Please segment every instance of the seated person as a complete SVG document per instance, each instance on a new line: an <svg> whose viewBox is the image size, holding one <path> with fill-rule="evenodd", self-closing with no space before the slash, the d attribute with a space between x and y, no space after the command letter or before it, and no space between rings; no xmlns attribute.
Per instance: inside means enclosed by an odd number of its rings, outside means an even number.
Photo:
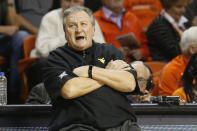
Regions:
<svg viewBox="0 0 197 131"><path fill-rule="evenodd" d="M154 86L152 76L152 72L150 68L141 61L135 61L131 63L130 63L132 67L136 70L137 74L137 79L140 90L141 93L140 93L136 95L129 95L128 98L130 100L133 102L142 103L146 102L150 102L151 93L150 93Z"/></svg>
<svg viewBox="0 0 197 131"><path fill-rule="evenodd" d="M125 9L132 12L137 16L141 23L144 31L146 31L148 27L151 23L154 18L159 14L162 9L162 7L160 1L161 0L124 0L124 5Z"/></svg>
<svg viewBox="0 0 197 131"><path fill-rule="evenodd" d="M153 21L148 28L147 32L146 33L148 41L148 45L150 50L150 54L154 62L155 61L161 61L168 62L174 58L175 57L181 54L181 50L179 44L182 33L185 28L184 24L188 21L184 15L185 9L188 3L188 0L161 0L161 3L164 9Z"/></svg>
<svg viewBox="0 0 197 131"><path fill-rule="evenodd" d="M193 27L192 27L183 32L180 43L181 51L182 49L182 54L178 56L173 59L166 65L161 74L159 78L158 91L159 95L164 96L169 96L177 89L181 87L178 83L188 63L188 62L193 54L197 52L197 36L196 38L197 31L197 27L195 26Z"/></svg>
<svg viewBox="0 0 197 131"><path fill-rule="evenodd" d="M10 72L9 70L8 85L8 104L11 103L19 102L20 82L20 77L18 71L18 60L22 58L23 56L22 48L23 40L30 35L29 33L26 31L30 31L29 32L33 33L36 32L36 28L32 25L25 19L21 16L16 13L12 0L1 0L0 3L0 8L1 12L0 17L0 55L6 57L8 60L9 66ZM21 27L27 30L25 31L19 30Z"/></svg>
<svg viewBox="0 0 197 131"><path fill-rule="evenodd" d="M189 61L187 66L181 78L182 88L180 88L174 91L173 96L180 96L181 100L181 102L183 102L196 103L197 101L197 53L195 53L191 58Z"/></svg>
<svg viewBox="0 0 197 131"><path fill-rule="evenodd" d="M49 52L59 47L64 45L67 41L65 38L65 34L63 28L62 19L63 21L63 11L68 8L72 6L78 5L83 6L85 0L73 0L69 1L65 0L60 0L61 4L61 8L56 9L49 12L44 16L41 23L39 32L37 38L35 47L36 48L31 51L31 57L45 58L48 56ZM105 42L101 31L99 26L96 22L95 31L95 35L94 40L98 42L103 43Z"/></svg>
<svg viewBox="0 0 197 131"><path fill-rule="evenodd" d="M147 44L147 40L144 32L140 23L138 19L134 14L129 11L125 11L123 7L123 0L102 0L103 7L94 13L94 15L100 26L106 42L109 44L109 43L113 43L114 44L116 48L121 48L127 58L128 61L139 60L148 60L149 54L149 50ZM132 46L131 47L129 46L122 48L121 44L117 39L121 36L125 35L128 34L133 34L133 36L137 41L137 48Z"/></svg>
<svg viewBox="0 0 197 131"><path fill-rule="evenodd" d="M44 70L44 84L50 97L51 97L54 111L52 119L49 128L50 131L58 130L67 131L141 131L140 127L137 125L135 116L132 112L132 108L126 97L126 94L139 91L136 81L136 72L130 65L126 63L123 54L116 48L112 45L100 44L93 41L95 20L91 11L87 8L80 6L75 6L65 10L63 19L65 35L68 42L63 46L58 48L54 51L51 52L47 60L47 66Z"/></svg>

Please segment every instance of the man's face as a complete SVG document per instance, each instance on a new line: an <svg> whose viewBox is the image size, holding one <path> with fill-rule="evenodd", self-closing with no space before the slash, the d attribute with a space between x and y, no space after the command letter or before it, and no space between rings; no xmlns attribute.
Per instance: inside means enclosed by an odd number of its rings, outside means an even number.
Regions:
<svg viewBox="0 0 197 131"><path fill-rule="evenodd" d="M84 1L82 0L61 0L61 6L63 9L64 10L68 8L74 6L78 6L76 5L80 6L83 6L84 5Z"/></svg>
<svg viewBox="0 0 197 131"><path fill-rule="evenodd" d="M66 38L68 42L69 46L70 46L75 49L80 51L83 50L87 49L88 47L92 46L92 41L94 34L94 27L91 21L90 17L86 12L82 11L77 11L79 12L74 12L67 16L66 19L66 23L65 30Z"/></svg>
<svg viewBox="0 0 197 131"><path fill-rule="evenodd" d="M123 6L123 0L102 0L103 5L107 7L109 9L113 11L114 13L119 14L121 13Z"/></svg>

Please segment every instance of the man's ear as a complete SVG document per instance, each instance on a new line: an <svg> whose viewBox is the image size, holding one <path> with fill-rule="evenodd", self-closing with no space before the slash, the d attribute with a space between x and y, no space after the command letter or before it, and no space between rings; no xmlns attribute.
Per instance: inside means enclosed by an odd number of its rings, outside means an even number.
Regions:
<svg viewBox="0 0 197 131"><path fill-rule="evenodd" d="M191 44L190 43L188 50L189 48L189 54L193 55L194 54L196 53L194 46Z"/></svg>

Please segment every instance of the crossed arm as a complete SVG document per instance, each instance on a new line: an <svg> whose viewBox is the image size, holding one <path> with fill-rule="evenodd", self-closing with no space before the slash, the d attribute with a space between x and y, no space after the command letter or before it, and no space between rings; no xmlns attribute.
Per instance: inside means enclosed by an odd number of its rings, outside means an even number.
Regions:
<svg viewBox="0 0 197 131"><path fill-rule="evenodd" d="M134 91L136 85L134 76L126 70L130 70L130 69L129 65L125 62L121 60L117 60L115 61L110 61L106 67L107 68L101 68L94 66L93 65L92 74L92 78L93 79L89 78L88 73L89 66L82 66L74 69L73 72L74 73L80 77L78 77L74 78L65 83L62 89L61 90L61 96L66 99L71 99L79 97L89 93L103 86L104 84L107 85L112 88L121 92L130 92Z"/></svg>

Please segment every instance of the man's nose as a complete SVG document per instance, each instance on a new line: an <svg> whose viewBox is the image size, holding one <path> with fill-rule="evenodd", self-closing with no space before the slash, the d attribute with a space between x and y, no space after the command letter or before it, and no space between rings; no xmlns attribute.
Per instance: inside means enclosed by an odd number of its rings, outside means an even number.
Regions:
<svg viewBox="0 0 197 131"><path fill-rule="evenodd" d="M79 24L76 29L76 32L81 32L82 30L82 28Z"/></svg>

